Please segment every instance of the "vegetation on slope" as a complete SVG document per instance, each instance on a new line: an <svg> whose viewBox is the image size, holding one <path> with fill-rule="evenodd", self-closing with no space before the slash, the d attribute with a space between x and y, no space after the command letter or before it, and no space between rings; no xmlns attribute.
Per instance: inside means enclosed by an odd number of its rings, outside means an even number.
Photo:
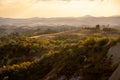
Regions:
<svg viewBox="0 0 120 80"><path fill-rule="evenodd" d="M7 43L5 43L0 46L0 51L3 48L6 50L3 51L7 51L11 50L12 51L17 49L18 51L17 51L14 53L13 54L25 55L31 53L29 52L24 52L24 50L20 50L22 52L18 52L21 47L24 47L23 49L29 49L28 51L34 50L35 49L32 54L35 54L37 50L41 50L41 46L40 48L41 45L43 49L42 49L43 51L45 47L45 51L48 50L48 51L37 60L31 61L33 60L28 60L22 61L23 63L16 64L12 65L7 65L0 68L0 80L43 80L57 80L63 78L66 80L68 80L72 78L73 77L78 77L78 76L82 77L83 80L107 80L110 75L111 75L115 68L116 67L114 67L110 65L111 63L110 59L107 59L106 55L109 48L117 42L119 41L119 39L107 38L89 38L85 40L79 40L76 42L69 42L69 43L63 40L42 40L42 43L40 42L41 40L36 40L36 41L29 39L31 40L24 40L26 41L21 40L17 42L12 43L12 45L18 45L14 47L17 48L15 49L13 47L9 42ZM12 47L6 48L7 47L8 43ZM7 46L5 48L3 46ZM26 62L24 61L28 61L30 62ZM21 46L20 48L19 45ZM40 47L35 47L38 46Z"/></svg>

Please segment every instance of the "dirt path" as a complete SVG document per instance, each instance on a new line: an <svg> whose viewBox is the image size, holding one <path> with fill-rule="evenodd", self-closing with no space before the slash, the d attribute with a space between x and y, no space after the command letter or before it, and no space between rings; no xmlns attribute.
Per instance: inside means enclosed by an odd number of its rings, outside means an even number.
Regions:
<svg viewBox="0 0 120 80"><path fill-rule="evenodd" d="M50 39L55 37L56 36L63 35L67 34L66 35L70 34L68 35L76 35L80 36L81 35L85 35L83 34L79 32L79 33L75 31L77 30L72 30L70 31L66 31L57 33L47 34L40 35L31 37L29 38L33 38L37 39L35 38L46 39Z"/></svg>

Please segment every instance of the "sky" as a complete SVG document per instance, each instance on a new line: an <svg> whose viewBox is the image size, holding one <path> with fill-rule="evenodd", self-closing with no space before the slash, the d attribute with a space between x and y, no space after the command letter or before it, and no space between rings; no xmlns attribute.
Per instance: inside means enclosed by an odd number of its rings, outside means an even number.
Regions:
<svg viewBox="0 0 120 80"><path fill-rule="evenodd" d="M40 17L44 18L57 17L79 17L89 15L97 17L102 16L108 17L109 16L113 16L118 15L116 16L120 15L120 0L0 0L0 17L11 18L23 18Z"/></svg>

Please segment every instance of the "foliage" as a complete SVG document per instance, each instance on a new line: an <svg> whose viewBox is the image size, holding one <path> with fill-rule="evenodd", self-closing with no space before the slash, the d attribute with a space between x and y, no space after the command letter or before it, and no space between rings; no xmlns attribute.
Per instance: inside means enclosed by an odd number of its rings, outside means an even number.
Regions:
<svg viewBox="0 0 120 80"><path fill-rule="evenodd" d="M116 43L120 39L116 39L110 38L112 39L106 38L92 38L94 37L83 40L79 40L75 42L69 42L69 43L63 40L35 40L31 39L17 40L11 40L6 43L1 43L0 48L0 52L3 57L7 54L10 54L10 50L11 52L11 56L19 57L20 56L26 56L26 58L25 59L29 57L30 59L37 53L44 51L47 53L43 55L37 60L26 60L20 61L24 63L22 63L11 65L7 65L0 68L0 80L44 80L57 80L62 76L66 76L66 79L70 79L71 77L83 75L81 76L85 77L85 80L107 80L108 78L114 70L115 68L110 66L111 62L111 61L106 59L106 54L109 48ZM29 61L30 62L25 62L25 61ZM38 54L36 55L37 57L38 55Z"/></svg>

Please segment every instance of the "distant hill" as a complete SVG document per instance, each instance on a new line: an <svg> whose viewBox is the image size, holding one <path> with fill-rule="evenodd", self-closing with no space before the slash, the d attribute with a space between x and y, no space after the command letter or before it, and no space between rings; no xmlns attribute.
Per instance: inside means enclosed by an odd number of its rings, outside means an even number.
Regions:
<svg viewBox="0 0 120 80"><path fill-rule="evenodd" d="M88 16L80 17L69 17L63 18L65 17L59 18L60 17L56 18L37 18L39 17L31 18L22 19L6 18L0 18L0 25L7 25L22 26L39 26L37 25L41 26L45 25L43 26L49 26L47 25L52 26L61 25L76 26L90 26L88 27L93 26L95 26L97 24L104 25L108 25L108 24L112 27L114 27L119 28L120 22L120 16L103 17L95 17L87 15Z"/></svg>

